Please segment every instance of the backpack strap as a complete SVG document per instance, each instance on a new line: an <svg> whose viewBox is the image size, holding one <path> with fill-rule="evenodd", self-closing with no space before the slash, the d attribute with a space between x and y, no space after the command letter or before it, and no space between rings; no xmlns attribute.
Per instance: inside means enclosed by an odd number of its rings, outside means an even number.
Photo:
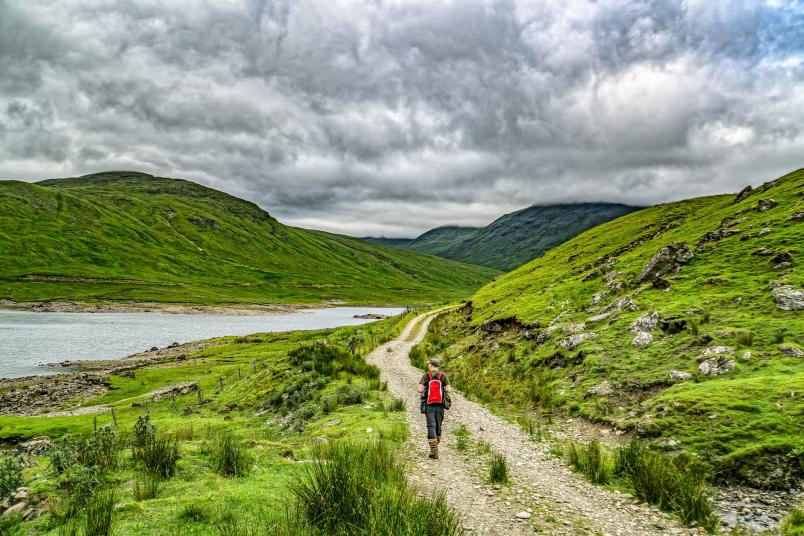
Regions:
<svg viewBox="0 0 804 536"><path fill-rule="evenodd" d="M437 376L438 381L442 383L443 385L443 380L442 380L444 373L440 371L439 372Z"/></svg>

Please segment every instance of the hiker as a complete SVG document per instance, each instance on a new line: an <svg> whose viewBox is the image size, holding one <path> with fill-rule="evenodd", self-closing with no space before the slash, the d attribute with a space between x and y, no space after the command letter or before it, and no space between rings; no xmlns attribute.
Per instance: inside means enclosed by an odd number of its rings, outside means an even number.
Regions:
<svg viewBox="0 0 804 536"><path fill-rule="evenodd" d="M438 445L441 439L442 431L442 424L445 409L449 409L449 395L452 389L446 374L439 370L439 361L435 359L429 359L427 366L428 371L424 374L417 387L417 391L421 396L421 410L426 416L428 442L430 449L429 459L438 459Z"/></svg>

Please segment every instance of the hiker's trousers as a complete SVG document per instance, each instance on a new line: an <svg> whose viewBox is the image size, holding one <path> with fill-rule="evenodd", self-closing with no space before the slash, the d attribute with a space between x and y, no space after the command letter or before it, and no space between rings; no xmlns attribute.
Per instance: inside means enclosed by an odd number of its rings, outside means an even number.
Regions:
<svg viewBox="0 0 804 536"><path fill-rule="evenodd" d="M435 439L442 435L442 423L444 416L444 407L440 404L428 404L425 409L425 413L427 425L427 435L428 439Z"/></svg>

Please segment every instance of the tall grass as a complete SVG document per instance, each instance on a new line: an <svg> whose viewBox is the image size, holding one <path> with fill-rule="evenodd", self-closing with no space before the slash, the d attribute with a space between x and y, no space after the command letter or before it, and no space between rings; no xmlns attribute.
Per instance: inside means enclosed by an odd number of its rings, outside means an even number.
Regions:
<svg viewBox="0 0 804 536"><path fill-rule="evenodd" d="M364 444L336 442L318 447L315 452L317 459L290 485L296 504L299 518L310 527L325 534L346 535L365 535L382 534L397 535L420 534L436 536L452 536L462 533L462 526L457 516L448 506L442 497L424 498L418 497L404 479L404 468L387 442L377 441Z"/></svg>
<svg viewBox="0 0 804 536"><path fill-rule="evenodd" d="M157 497L161 481L160 479L150 474L145 474L136 478L133 485L133 495L136 501L140 501L152 499Z"/></svg>
<svg viewBox="0 0 804 536"><path fill-rule="evenodd" d="M164 479L172 477L175 473L178 462L180 458L180 450L178 438L165 435L154 435L148 437L145 441L143 446L139 447L134 447L132 451L134 460L141 463L148 473L159 478Z"/></svg>
<svg viewBox="0 0 804 536"><path fill-rule="evenodd" d="M498 453L493 453L489 463L489 481L492 483L499 483L503 484L509 481L507 462L504 456Z"/></svg>
<svg viewBox="0 0 804 536"><path fill-rule="evenodd" d="M114 522L114 508L116 500L116 492L111 489L98 492L88 503L86 509L86 514L84 519L83 536L110 536L113 534Z"/></svg>
<svg viewBox="0 0 804 536"><path fill-rule="evenodd" d="M568 444L566 455L569 465L575 470L582 473L592 482L598 484L603 484L608 483L611 477L613 468L610 457L604 452L598 440L594 440L585 445L580 445L573 443Z"/></svg>
<svg viewBox="0 0 804 536"><path fill-rule="evenodd" d="M566 450L567 463L575 470L584 474L593 483L604 484L615 478L621 479L632 488L637 498L678 516L684 524L713 530L717 525L706 474L687 458L675 457L650 450L639 440L634 439L626 445L618 448L613 455L605 452L600 444L595 440L585 445L569 444Z"/></svg>
<svg viewBox="0 0 804 536"><path fill-rule="evenodd" d="M220 475L230 477L239 477L244 476L249 473L253 459L242 440L238 437L227 432L223 432L214 436L211 452L210 460L213 470Z"/></svg>

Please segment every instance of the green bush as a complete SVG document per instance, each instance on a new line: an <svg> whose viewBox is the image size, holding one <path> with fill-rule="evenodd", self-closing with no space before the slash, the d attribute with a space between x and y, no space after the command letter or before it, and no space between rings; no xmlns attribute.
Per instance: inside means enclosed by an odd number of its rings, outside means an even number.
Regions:
<svg viewBox="0 0 804 536"><path fill-rule="evenodd" d="M133 429L133 433L132 448L144 448L149 442L155 438L157 430L155 425L152 424L150 420L150 415L139 415Z"/></svg>
<svg viewBox="0 0 804 536"><path fill-rule="evenodd" d="M489 481L492 483L507 483L509 480L507 462L504 456L498 453L493 453L489 463Z"/></svg>
<svg viewBox="0 0 804 536"><path fill-rule="evenodd" d="M354 405L363 403L368 398L368 391L363 385L347 384L338 387L336 393L343 405Z"/></svg>
<svg viewBox="0 0 804 536"><path fill-rule="evenodd" d="M23 482L22 473L22 462L17 457L4 457L0 459L0 498L8 497L14 493L18 487L22 486Z"/></svg>
<svg viewBox="0 0 804 536"><path fill-rule="evenodd" d="M87 467L93 466L97 466L104 470L113 470L118 467L119 457L122 446L118 435L113 425L107 425L97 429L88 439L79 441L77 448L77 456L78 462Z"/></svg>
<svg viewBox="0 0 804 536"><path fill-rule="evenodd" d="M288 355L291 363L305 371L313 371L321 375L333 378L338 378L341 372L370 379L378 378L380 372L378 368L366 362L361 356L351 353L340 348L323 344L316 344L308 346L304 346L292 351Z"/></svg>
<svg viewBox="0 0 804 536"><path fill-rule="evenodd" d="M296 409L296 414L297 418L303 421L307 421L314 417L320 410L320 407L316 403L312 401L308 401L303 404Z"/></svg>
<svg viewBox="0 0 804 536"><path fill-rule="evenodd" d="M214 471L222 476L233 477L241 477L246 475L250 471L253 460L250 454L241 439L227 432L218 434L214 437L211 452L211 465Z"/></svg>
<svg viewBox="0 0 804 536"><path fill-rule="evenodd" d="M103 472L99 466L92 466L88 467L80 465L75 465L66 473L61 485L67 492L65 518L72 518L78 513L83 510L90 500L103 485L105 481L103 476Z"/></svg>
<svg viewBox="0 0 804 536"><path fill-rule="evenodd" d="M53 443L48 453L50 465L50 470L57 475L63 474L70 468L74 466L78 461L77 444L68 436L64 436Z"/></svg>
<svg viewBox="0 0 804 536"><path fill-rule="evenodd" d="M567 448L566 454L569 465L575 470L582 473L592 482L598 484L604 484L608 482L612 474L612 462L610 456L605 453L597 440L593 440L585 445L579 445L574 443L570 443Z"/></svg>

